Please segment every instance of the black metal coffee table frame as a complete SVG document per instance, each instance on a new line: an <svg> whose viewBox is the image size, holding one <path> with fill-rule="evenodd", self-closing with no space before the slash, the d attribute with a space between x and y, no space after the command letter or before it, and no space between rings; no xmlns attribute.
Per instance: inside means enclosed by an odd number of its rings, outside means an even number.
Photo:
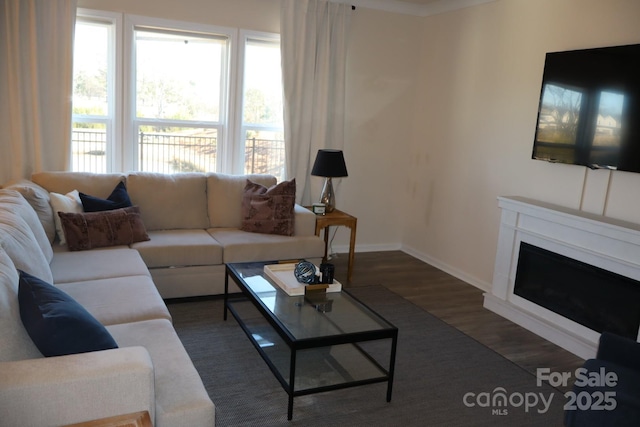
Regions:
<svg viewBox="0 0 640 427"><path fill-rule="evenodd" d="M378 326L349 332L342 329L356 329L344 322L344 315L337 322L321 311L305 308L307 319L311 316L314 322L321 325L322 330L340 331L327 334L322 333L301 337L292 332L291 322L287 327L286 319L280 318L255 290L244 280L243 275L249 270L255 271L258 279L273 286L273 291L268 294L276 295L288 310L296 310L291 307L303 305L304 297L290 297L265 275L260 274L264 265L277 262L263 262L261 263L235 263L226 265L224 304L224 320L227 321L227 310L231 312L238 323L289 396L288 403L288 420L292 419L294 397L327 391L376 383L387 382L386 401L391 401L397 343L398 329L344 290L336 295L328 294L342 304L333 305L337 315L346 314L348 319L349 309L359 318L374 322ZM350 368L341 366L334 370L346 374L347 379L342 382L296 389L296 377L299 352L309 349L317 349L328 355L333 349L339 347L357 359L352 366L358 366L357 370L366 365L373 375L362 374L360 378L351 378L348 372ZM256 336L248 323L243 319L241 305L249 301L289 349L288 376L283 374ZM391 339L388 367L384 367L359 344L370 341ZM229 295L229 277L243 293ZM329 355L330 360L326 361L326 365L340 365L339 361ZM299 331L305 334L303 327L293 327ZM347 306L343 313L338 312L342 306Z"/></svg>

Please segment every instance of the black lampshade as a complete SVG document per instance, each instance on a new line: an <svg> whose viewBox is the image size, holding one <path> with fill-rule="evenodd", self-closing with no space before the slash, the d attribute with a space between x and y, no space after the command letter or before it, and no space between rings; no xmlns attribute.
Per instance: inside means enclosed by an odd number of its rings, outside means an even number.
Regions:
<svg viewBox="0 0 640 427"><path fill-rule="evenodd" d="M319 149L311 173L312 176L329 177L344 177L348 176L346 165L344 159L343 153L341 150L327 149Z"/></svg>

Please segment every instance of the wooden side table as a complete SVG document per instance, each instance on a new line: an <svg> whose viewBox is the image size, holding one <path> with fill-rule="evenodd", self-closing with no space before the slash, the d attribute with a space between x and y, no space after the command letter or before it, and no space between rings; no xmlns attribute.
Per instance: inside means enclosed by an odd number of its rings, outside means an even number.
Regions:
<svg viewBox="0 0 640 427"><path fill-rule="evenodd" d="M335 209L334 211L323 215L316 215L316 227L315 234L320 237L320 231L324 229L325 252L324 255L323 262L327 262L328 251L329 231L329 226L344 226L350 228L350 238L349 255L347 280L351 282L354 258L355 242L356 236L357 218L345 212Z"/></svg>
<svg viewBox="0 0 640 427"><path fill-rule="evenodd" d="M153 427L148 411L143 411L135 413L115 416L98 420L89 421L71 425L66 426L68 427Z"/></svg>

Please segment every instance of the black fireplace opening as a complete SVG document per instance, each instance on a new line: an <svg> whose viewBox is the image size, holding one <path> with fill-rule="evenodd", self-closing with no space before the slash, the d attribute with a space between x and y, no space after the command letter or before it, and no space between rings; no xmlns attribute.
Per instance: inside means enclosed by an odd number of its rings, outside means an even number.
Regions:
<svg viewBox="0 0 640 427"><path fill-rule="evenodd" d="M547 250L521 241L514 290L515 294L532 302L600 333L607 331L636 340L640 323L640 282L618 274Z"/></svg>

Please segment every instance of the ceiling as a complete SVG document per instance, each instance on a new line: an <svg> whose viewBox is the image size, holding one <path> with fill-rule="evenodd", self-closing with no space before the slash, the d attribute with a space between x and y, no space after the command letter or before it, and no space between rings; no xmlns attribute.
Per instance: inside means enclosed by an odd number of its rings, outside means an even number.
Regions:
<svg viewBox="0 0 640 427"><path fill-rule="evenodd" d="M490 2L496 0L353 0L349 2L355 6L360 6L366 8L376 9L391 12L420 16L426 16L438 14Z"/></svg>

